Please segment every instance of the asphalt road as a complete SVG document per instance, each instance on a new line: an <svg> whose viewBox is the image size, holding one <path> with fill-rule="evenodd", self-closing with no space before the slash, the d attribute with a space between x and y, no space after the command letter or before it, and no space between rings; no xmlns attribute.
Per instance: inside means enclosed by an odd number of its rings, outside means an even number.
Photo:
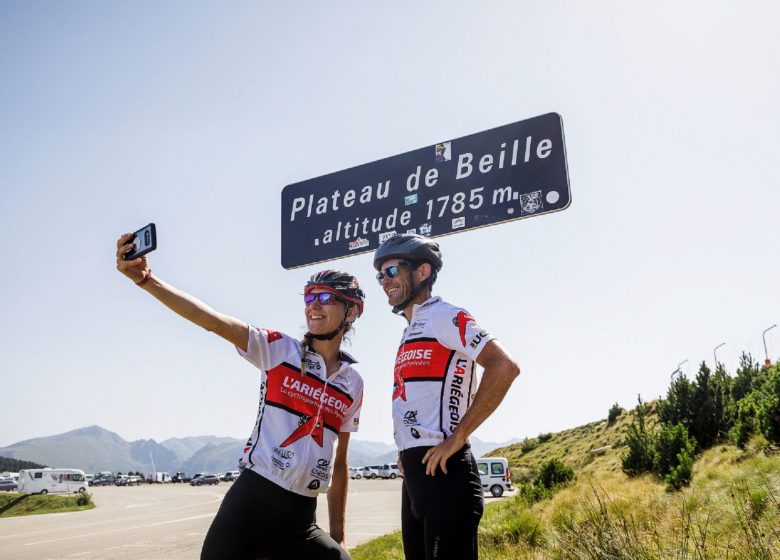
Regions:
<svg viewBox="0 0 780 560"><path fill-rule="evenodd" d="M194 560L198 558L205 534L230 483L221 483L216 486L195 487L188 485L171 484L130 487L95 487L90 489L97 507L89 511L29 516L0 519L0 560L142 560ZM349 489L347 520L347 545L354 546L400 528L401 479L395 480L352 480ZM318 498L318 523L326 531L328 523L326 495Z"/></svg>

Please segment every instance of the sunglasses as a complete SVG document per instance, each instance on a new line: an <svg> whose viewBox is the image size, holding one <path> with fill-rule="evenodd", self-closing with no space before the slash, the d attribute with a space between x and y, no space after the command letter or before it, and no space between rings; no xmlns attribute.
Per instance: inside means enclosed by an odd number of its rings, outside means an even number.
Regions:
<svg viewBox="0 0 780 560"><path fill-rule="evenodd" d="M311 305L317 299L321 305L330 305L335 304L338 300L337 296L332 293L328 292L322 292L320 293L311 293L304 295L304 301L306 306Z"/></svg>
<svg viewBox="0 0 780 560"><path fill-rule="evenodd" d="M399 266L410 266L410 263L407 261L399 261L399 263L395 265L391 265L385 268L376 274L377 281L381 284L385 276L392 279L398 277L400 273Z"/></svg>

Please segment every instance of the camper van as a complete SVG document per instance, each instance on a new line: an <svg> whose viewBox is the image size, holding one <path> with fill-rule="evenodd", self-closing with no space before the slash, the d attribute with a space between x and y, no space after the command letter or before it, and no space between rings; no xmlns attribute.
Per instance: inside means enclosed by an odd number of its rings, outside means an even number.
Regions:
<svg viewBox="0 0 780 560"><path fill-rule="evenodd" d="M490 492L493 497L501 497L504 491L512 491L510 471L507 459L496 457L485 457L476 460L478 469L480 475L483 491Z"/></svg>
<svg viewBox="0 0 780 560"><path fill-rule="evenodd" d="M84 471L79 469L57 469L47 468L45 469L28 469L19 471L18 491L22 493L34 494L86 492L87 484Z"/></svg>

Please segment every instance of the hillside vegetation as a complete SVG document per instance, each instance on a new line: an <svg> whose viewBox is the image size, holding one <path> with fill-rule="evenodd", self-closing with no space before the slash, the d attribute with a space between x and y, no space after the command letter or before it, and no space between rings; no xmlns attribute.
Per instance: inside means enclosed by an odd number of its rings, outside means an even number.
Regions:
<svg viewBox="0 0 780 560"><path fill-rule="evenodd" d="M712 375L703 363L694 382L679 376L671 385L666 399L639 405L631 412L610 411L611 423L607 419L553 434L545 434L489 453L509 459L514 484L521 489L516 496L498 502L488 499L479 532L480 558L490 560L529 559L750 559L780 559L780 455L777 436L780 423L780 370L776 367L759 367L746 356L736 377L731 378L720 368ZM353 549L354 560L403 559L399 532ZM541 489L541 474L554 464L573 469L575 480ZM686 471L683 476L670 476L664 463L672 446L671 467ZM638 449L649 454L645 467L638 468L635 455ZM697 445L709 437L709 446ZM668 435L683 434L676 441ZM638 428L642 416L645 428Z"/></svg>

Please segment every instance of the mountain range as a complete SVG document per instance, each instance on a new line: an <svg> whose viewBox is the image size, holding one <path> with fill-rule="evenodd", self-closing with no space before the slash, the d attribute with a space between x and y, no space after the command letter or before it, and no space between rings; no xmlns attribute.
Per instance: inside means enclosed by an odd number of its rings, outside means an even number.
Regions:
<svg viewBox="0 0 780 560"><path fill-rule="evenodd" d="M89 473L96 473L101 471L150 473L154 470L164 472L185 472L191 474L197 472L224 472L237 469L237 462L246 440L227 437L199 436L167 439L158 443L153 439L141 439L129 443L117 434L98 426L89 426L60 434L21 441L0 449L0 456L29 461L53 467L80 468ZM350 465L359 466L396 462L397 453L395 445L351 439L348 458ZM478 457L492 450L519 440L504 442L484 442L472 436L471 442L474 455Z"/></svg>

